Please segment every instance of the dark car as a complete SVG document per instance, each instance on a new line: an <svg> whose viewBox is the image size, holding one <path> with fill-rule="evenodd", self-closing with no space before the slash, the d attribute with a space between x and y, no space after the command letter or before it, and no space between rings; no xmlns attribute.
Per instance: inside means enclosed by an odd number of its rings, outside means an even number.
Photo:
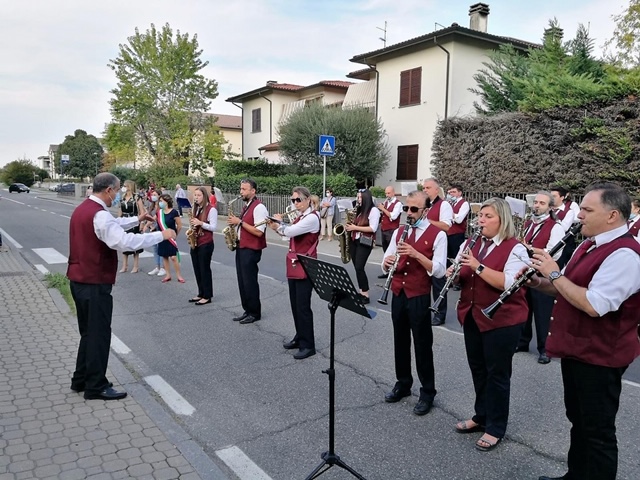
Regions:
<svg viewBox="0 0 640 480"><path fill-rule="evenodd" d="M28 193L31 191L30 190L27 186L22 183L14 183L9 186L9 193L15 192L19 193L24 192Z"/></svg>
<svg viewBox="0 0 640 480"><path fill-rule="evenodd" d="M71 193L75 194L76 186L74 183L65 183L67 184L62 184L57 191L60 193Z"/></svg>

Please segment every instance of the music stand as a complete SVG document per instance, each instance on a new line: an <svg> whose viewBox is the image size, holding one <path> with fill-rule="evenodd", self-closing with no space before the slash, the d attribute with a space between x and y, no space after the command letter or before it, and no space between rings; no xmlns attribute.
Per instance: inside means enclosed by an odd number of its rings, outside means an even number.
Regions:
<svg viewBox="0 0 640 480"><path fill-rule="evenodd" d="M178 197L177 199L176 197L177 203L177 205L182 209L192 209L192 205L191 204L187 198Z"/></svg>
<svg viewBox="0 0 640 480"><path fill-rule="evenodd" d="M335 339L335 312L340 306L367 318L375 318L375 312L367 310L344 267L299 254L298 258L312 284L314 289L320 298L329 302L328 306L331 315L330 342L330 364L328 369L321 371L329 376L329 450L321 454L322 461L305 479L310 480L318 477L336 465L348 471L355 477L361 480L367 480L343 461L334 451L335 417L335 376L334 361Z"/></svg>

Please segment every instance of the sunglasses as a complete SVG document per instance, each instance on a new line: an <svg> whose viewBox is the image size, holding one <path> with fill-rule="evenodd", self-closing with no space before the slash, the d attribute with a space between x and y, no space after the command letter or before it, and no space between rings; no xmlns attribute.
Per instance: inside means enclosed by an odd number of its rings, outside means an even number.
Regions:
<svg viewBox="0 0 640 480"><path fill-rule="evenodd" d="M303 201L303 199L299 197L297 198L291 198L291 203L299 203Z"/></svg>
<svg viewBox="0 0 640 480"><path fill-rule="evenodd" d="M411 211L412 213L416 213L424 208L414 206L408 207L410 206L403 206L402 209L404 212Z"/></svg>

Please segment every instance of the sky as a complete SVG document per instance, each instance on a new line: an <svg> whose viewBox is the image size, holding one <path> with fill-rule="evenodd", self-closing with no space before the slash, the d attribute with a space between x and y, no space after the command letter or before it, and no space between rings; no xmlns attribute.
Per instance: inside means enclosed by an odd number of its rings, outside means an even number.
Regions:
<svg viewBox="0 0 640 480"><path fill-rule="evenodd" d="M46 155L50 144L60 144L78 128L100 137L111 117L109 103L117 79L107 64L118 56L119 44L126 44L137 28L143 33L154 23L159 30L167 22L174 31L196 35L202 52L201 58L208 63L202 74L217 81L219 96L212 102L210 113L240 115L240 110L225 99L264 86L267 80L311 86L321 80L348 80L345 75L364 66L349 62L353 56L382 48L383 27L387 21L387 46L457 23L469 27L468 9L474 0L129 0L92 1L66 0L0 0L0 167L14 160L25 158L37 163L37 157ZM614 29L612 15L621 13L628 4L627 0L484 0L489 4L488 33L539 42L550 18L557 18L565 33L565 40L572 38L580 22L588 27L599 53Z"/></svg>

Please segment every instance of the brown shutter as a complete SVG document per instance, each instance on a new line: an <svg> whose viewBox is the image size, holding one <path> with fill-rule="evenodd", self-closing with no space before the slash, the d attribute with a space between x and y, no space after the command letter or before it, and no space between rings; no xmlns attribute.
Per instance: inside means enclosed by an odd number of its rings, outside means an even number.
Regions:
<svg viewBox="0 0 640 480"><path fill-rule="evenodd" d="M400 101L399 105L402 106L408 105L410 100L411 78L411 71L401 71L400 88Z"/></svg>
<svg viewBox="0 0 640 480"><path fill-rule="evenodd" d="M260 108L252 110L252 132L257 132L261 131L261 109Z"/></svg>
<svg viewBox="0 0 640 480"><path fill-rule="evenodd" d="M421 99L421 67L411 70L410 98L409 101L412 105L420 103Z"/></svg>
<svg viewBox="0 0 640 480"><path fill-rule="evenodd" d="M398 146L396 180L417 180L418 150L418 145L410 145L408 146Z"/></svg>

